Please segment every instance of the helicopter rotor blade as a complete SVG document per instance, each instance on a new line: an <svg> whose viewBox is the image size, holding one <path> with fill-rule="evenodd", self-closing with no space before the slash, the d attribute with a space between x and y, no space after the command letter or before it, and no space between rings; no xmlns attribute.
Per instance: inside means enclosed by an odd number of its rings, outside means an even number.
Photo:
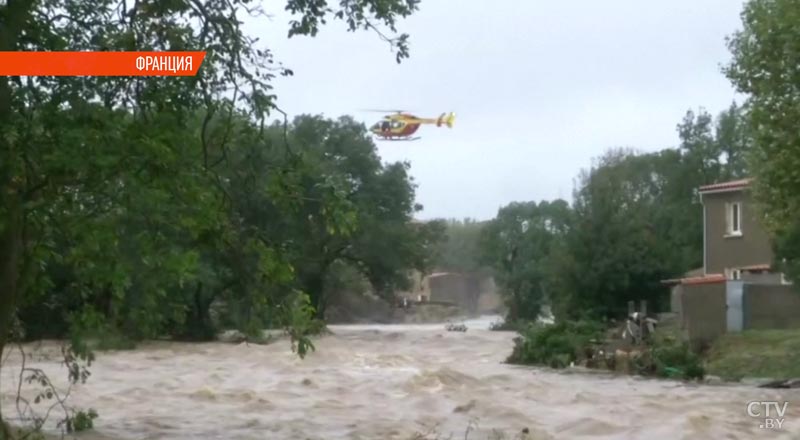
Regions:
<svg viewBox="0 0 800 440"><path fill-rule="evenodd" d="M400 110L394 109L390 110L374 109L362 109L361 111L369 112L388 113L399 113L408 112L408 110Z"/></svg>

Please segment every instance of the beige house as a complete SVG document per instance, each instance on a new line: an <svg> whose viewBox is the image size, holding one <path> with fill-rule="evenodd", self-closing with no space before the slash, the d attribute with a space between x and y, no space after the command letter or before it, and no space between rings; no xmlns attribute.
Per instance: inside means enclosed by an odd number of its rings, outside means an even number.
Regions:
<svg viewBox="0 0 800 440"><path fill-rule="evenodd" d="M782 273L775 269L775 259L769 237L762 225L750 193L751 178L702 186L698 190L703 206L704 264L702 268L687 273L683 278L663 281L672 286L672 310L678 314L687 338L699 342L709 342L722 333L759 328L781 328L800 327L800 295Z"/></svg>

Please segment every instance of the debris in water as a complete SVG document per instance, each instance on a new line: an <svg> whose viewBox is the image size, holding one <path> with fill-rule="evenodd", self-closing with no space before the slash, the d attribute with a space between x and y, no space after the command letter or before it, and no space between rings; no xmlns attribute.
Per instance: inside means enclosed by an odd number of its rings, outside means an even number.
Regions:
<svg viewBox="0 0 800 440"><path fill-rule="evenodd" d="M446 329L448 331L465 332L467 331L467 327L463 323L461 324L455 324L449 323L451 324L447 324Z"/></svg>
<svg viewBox="0 0 800 440"><path fill-rule="evenodd" d="M455 413L459 413L468 412L474 408L476 404L476 400L470 400L469 403L468 403L464 405L460 405L455 408L453 412Z"/></svg>
<svg viewBox="0 0 800 440"><path fill-rule="evenodd" d="M759 388L772 388L781 389L800 388L800 377L795 379L781 380L774 381L759 385Z"/></svg>

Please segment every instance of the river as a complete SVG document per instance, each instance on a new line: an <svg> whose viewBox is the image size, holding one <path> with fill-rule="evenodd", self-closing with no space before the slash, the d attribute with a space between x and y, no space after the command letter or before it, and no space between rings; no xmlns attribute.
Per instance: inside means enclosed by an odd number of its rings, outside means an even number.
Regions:
<svg viewBox="0 0 800 440"><path fill-rule="evenodd" d="M92 378L72 391L71 400L76 406L90 405L100 412L93 438L134 439L316 439L412 439L419 433L440 433L441 437L462 439L468 426L478 426L467 436L470 440L519 438L524 428L528 439L704 439L799 438L800 428L800 393L796 390L769 390L740 385L712 386L602 374L569 373L503 364L511 350L513 333L488 331L492 317L467 322L468 332L447 332L442 325L332 325L333 334L315 340L316 350L302 360L292 353L287 340L266 345L211 343L197 344L158 342L148 343L135 350L101 353L91 368ZM749 401L789 401L782 430L760 429L761 420L746 415ZM13 414L20 358L13 352L4 363L2 378L3 414ZM52 344L26 346L37 354L28 364L45 370L63 385L66 375Z"/></svg>

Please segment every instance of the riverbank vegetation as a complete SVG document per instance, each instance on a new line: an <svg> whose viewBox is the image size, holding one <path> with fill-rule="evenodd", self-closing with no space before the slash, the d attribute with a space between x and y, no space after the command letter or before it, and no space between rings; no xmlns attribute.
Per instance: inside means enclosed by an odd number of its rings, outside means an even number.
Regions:
<svg viewBox="0 0 800 440"><path fill-rule="evenodd" d="M756 378L800 378L800 330L752 330L740 333L723 335L720 339L713 344L706 356L707 368L709 374L731 381L737 381L747 377Z"/></svg>
<svg viewBox="0 0 800 440"><path fill-rule="evenodd" d="M520 336L515 339L515 347L506 362L518 364L533 364L546 365L553 368L563 368L568 367L576 362L585 361L592 356L588 352L593 344L599 344L603 338L604 328L599 322L583 321L572 321L564 320L552 325L530 325L519 331Z"/></svg>
<svg viewBox="0 0 800 440"><path fill-rule="evenodd" d="M619 336L621 330L608 323L588 320L561 320L554 324L532 324L519 331L520 335L515 340L514 349L506 361L513 364L541 365L553 368L564 368L575 366L666 378L690 379L702 379L705 374L702 357L690 350L687 344L672 335L661 333L657 333L640 345L633 345L621 342Z"/></svg>

